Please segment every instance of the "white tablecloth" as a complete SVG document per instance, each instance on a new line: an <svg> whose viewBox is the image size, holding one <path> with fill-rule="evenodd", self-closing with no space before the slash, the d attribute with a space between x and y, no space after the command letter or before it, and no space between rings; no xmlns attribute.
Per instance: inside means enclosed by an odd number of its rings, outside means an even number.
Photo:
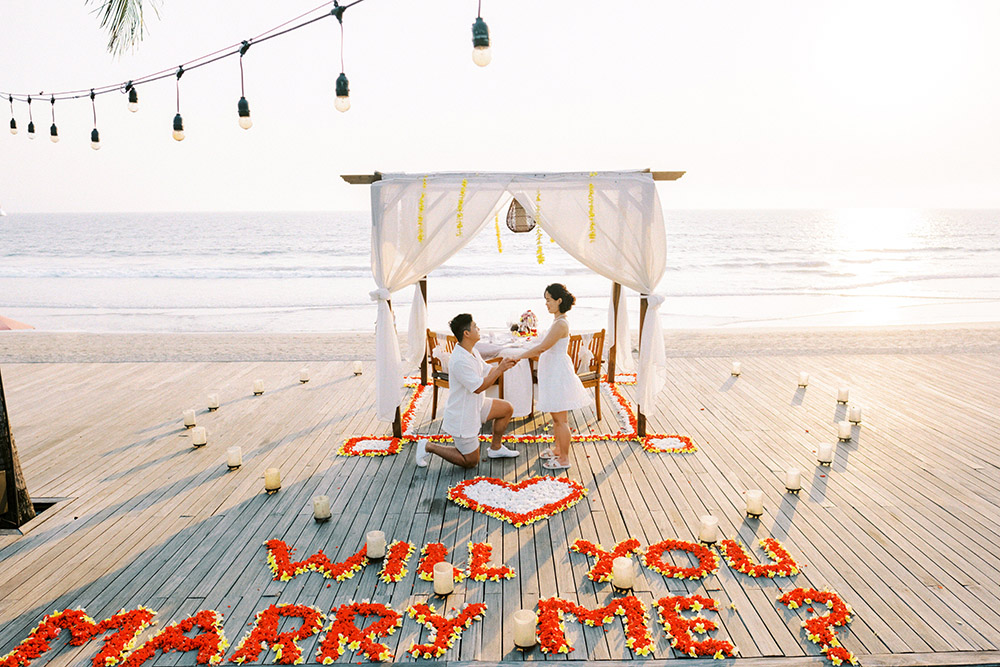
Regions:
<svg viewBox="0 0 1000 667"><path fill-rule="evenodd" d="M504 399L512 404L514 417L525 417L531 415L533 384L530 365L527 360L521 360L512 368L504 373ZM486 336L476 344L476 348L485 359L517 356L534 344L534 342L508 335L500 334ZM491 388L490 395L495 395L496 390Z"/></svg>

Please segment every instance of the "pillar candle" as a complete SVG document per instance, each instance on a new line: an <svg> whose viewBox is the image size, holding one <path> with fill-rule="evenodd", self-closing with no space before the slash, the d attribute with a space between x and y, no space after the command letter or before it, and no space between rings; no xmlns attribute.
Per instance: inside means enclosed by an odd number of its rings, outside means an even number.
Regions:
<svg viewBox="0 0 1000 667"><path fill-rule="evenodd" d="M801 488L801 471L797 468L790 468L786 473L785 486L788 491L799 491Z"/></svg>
<svg viewBox="0 0 1000 667"><path fill-rule="evenodd" d="M262 395L264 392L264 382L261 378L254 381L253 390L254 395Z"/></svg>
<svg viewBox="0 0 1000 667"><path fill-rule="evenodd" d="M809 380L809 374L805 372L800 372L799 376L798 385L800 387L807 387Z"/></svg>
<svg viewBox="0 0 1000 667"><path fill-rule="evenodd" d="M207 432L205 427L194 427L191 432L192 440L192 445L195 447L200 447L207 444Z"/></svg>
<svg viewBox="0 0 1000 667"><path fill-rule="evenodd" d="M386 541L385 534L381 531L369 531L366 536L366 553L367 557L375 559L384 558L386 551Z"/></svg>
<svg viewBox="0 0 1000 667"><path fill-rule="evenodd" d="M269 493L273 493L279 490L281 486L281 481L280 470L277 468L268 468L265 472L265 490Z"/></svg>
<svg viewBox="0 0 1000 667"><path fill-rule="evenodd" d="M313 508L315 521L320 522L325 522L331 518L330 503L329 497L325 495L320 495L313 498Z"/></svg>
<svg viewBox="0 0 1000 667"><path fill-rule="evenodd" d="M241 448L237 446L227 448L227 465L230 470L238 469L242 464L242 457Z"/></svg>
<svg viewBox="0 0 1000 667"><path fill-rule="evenodd" d="M829 443L821 443L819 449L817 459L820 464L827 465L831 464L833 459L833 445Z"/></svg>
<svg viewBox="0 0 1000 667"><path fill-rule="evenodd" d="M353 361L353 371L354 375L361 375L363 370L362 361Z"/></svg>
<svg viewBox="0 0 1000 667"><path fill-rule="evenodd" d="M861 420L861 407L856 405L852 405L849 409L849 421L856 424L860 424Z"/></svg>
<svg viewBox="0 0 1000 667"><path fill-rule="evenodd" d="M305 383L309 382L309 369L305 367L300 370L299 374L300 376L300 383Z"/></svg>
<svg viewBox="0 0 1000 667"><path fill-rule="evenodd" d="M439 562L434 565L433 574L433 583L435 595L449 595L454 589L453 566L447 562Z"/></svg>
<svg viewBox="0 0 1000 667"><path fill-rule="evenodd" d="M852 429L850 421L839 421L838 424L838 439L844 441L850 440L852 436Z"/></svg>
<svg viewBox="0 0 1000 667"><path fill-rule="evenodd" d="M763 514L763 491L755 489L746 491L746 514L751 515L758 516Z"/></svg>
<svg viewBox="0 0 1000 667"><path fill-rule="evenodd" d="M706 515L701 517L698 537L699 541L711 544L715 543L718 539L718 528L719 522L716 517L710 515Z"/></svg>
<svg viewBox="0 0 1000 667"><path fill-rule="evenodd" d="M614 559L612 571L612 583L614 587L621 589L632 589L634 586L634 571L632 559L627 557L619 557Z"/></svg>
<svg viewBox="0 0 1000 667"><path fill-rule="evenodd" d="M741 373L741 362L733 362L732 364L731 375L735 376L739 376Z"/></svg>
<svg viewBox="0 0 1000 667"><path fill-rule="evenodd" d="M513 634L515 646L525 648L536 645L536 637L537 617L534 611L522 609L515 612L512 617L514 628Z"/></svg>
<svg viewBox="0 0 1000 667"><path fill-rule="evenodd" d="M208 395L208 409L213 412L219 408L219 399L218 394L213 393Z"/></svg>
<svg viewBox="0 0 1000 667"><path fill-rule="evenodd" d="M191 428L195 427L196 423L196 414L194 409L188 409L183 412L183 420L185 428Z"/></svg>
<svg viewBox="0 0 1000 667"><path fill-rule="evenodd" d="M849 387L842 387L838 389L838 395L837 402L846 404L849 399Z"/></svg>

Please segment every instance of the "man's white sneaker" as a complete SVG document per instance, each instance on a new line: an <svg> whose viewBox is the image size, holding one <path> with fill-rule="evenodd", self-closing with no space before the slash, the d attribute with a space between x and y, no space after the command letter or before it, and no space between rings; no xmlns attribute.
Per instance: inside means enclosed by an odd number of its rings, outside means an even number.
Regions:
<svg viewBox="0 0 1000 667"><path fill-rule="evenodd" d="M493 449L491 448L487 449L487 454L489 458L510 458L517 457L521 452L508 449L505 445L501 445L498 449Z"/></svg>
<svg viewBox="0 0 1000 667"><path fill-rule="evenodd" d="M428 442L425 438L417 441L415 449L415 462L418 467L427 467L429 463L429 455L427 452L426 447Z"/></svg>

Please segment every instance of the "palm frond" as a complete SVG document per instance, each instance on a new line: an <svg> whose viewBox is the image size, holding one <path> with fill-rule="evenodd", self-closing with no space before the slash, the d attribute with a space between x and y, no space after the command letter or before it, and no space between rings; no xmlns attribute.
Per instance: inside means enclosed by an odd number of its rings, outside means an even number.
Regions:
<svg viewBox="0 0 1000 667"><path fill-rule="evenodd" d="M87 5L97 4L93 12L100 17L100 27L108 32L108 50L112 55L120 56L129 51L133 52L146 33L146 25L144 19L144 0L86 0ZM158 4L155 0L151 0L148 4L158 17Z"/></svg>

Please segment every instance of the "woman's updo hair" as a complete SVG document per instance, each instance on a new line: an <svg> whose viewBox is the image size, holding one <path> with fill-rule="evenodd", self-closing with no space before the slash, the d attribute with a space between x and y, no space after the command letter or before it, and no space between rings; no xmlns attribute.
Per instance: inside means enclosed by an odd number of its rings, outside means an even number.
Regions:
<svg viewBox="0 0 1000 667"><path fill-rule="evenodd" d="M566 288L562 283L552 283L544 290L555 300L560 300L559 311L564 314L569 311L575 303L575 298Z"/></svg>

